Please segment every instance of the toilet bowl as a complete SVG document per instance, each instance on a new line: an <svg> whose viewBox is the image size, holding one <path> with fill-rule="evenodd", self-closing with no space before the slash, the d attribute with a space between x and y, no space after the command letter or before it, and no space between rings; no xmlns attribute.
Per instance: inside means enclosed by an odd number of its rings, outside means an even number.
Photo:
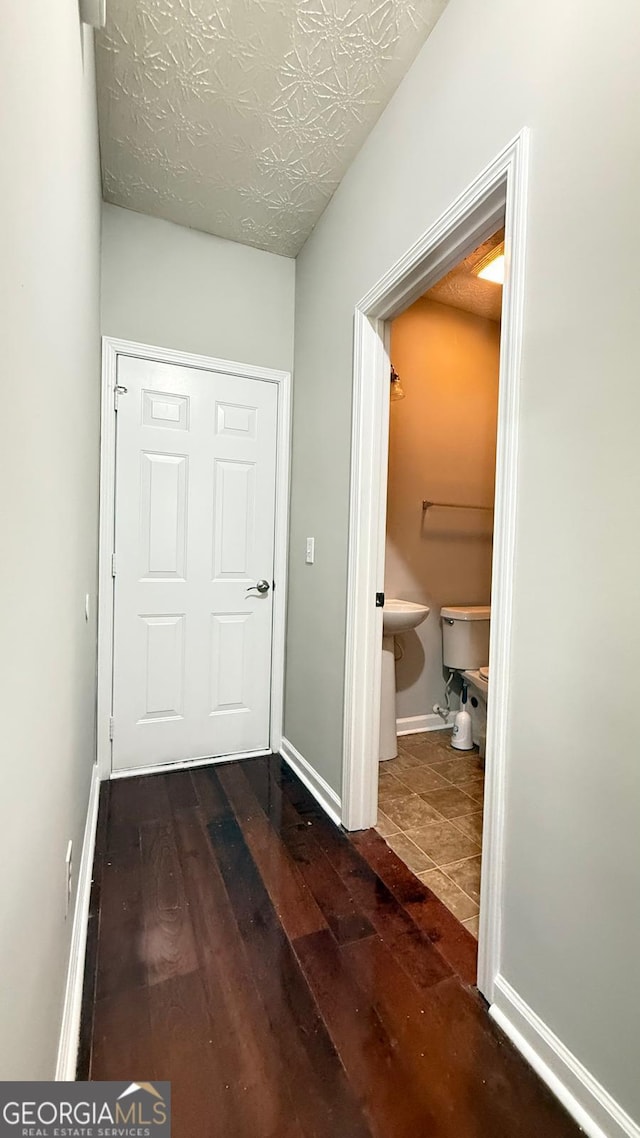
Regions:
<svg viewBox="0 0 640 1138"><path fill-rule="evenodd" d="M461 673L468 686L468 698L467 707L471 716L472 739L474 744L478 746L480 756L484 757L486 745L487 708L489 684L489 667L482 667L476 670L468 670Z"/></svg>

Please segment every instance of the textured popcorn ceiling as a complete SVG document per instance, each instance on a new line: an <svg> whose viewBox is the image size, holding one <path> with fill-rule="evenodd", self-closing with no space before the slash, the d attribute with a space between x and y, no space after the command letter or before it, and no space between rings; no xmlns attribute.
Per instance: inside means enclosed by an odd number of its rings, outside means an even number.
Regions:
<svg viewBox="0 0 640 1138"><path fill-rule="evenodd" d="M483 259L504 240L504 229L502 229L478 247L425 294L428 298L495 321L501 321L502 286L480 279L474 271Z"/></svg>
<svg viewBox="0 0 640 1138"><path fill-rule="evenodd" d="M104 197L110 202L293 257L307 238L356 153L444 9L447 0L107 0L107 29L97 35L98 96Z"/></svg>

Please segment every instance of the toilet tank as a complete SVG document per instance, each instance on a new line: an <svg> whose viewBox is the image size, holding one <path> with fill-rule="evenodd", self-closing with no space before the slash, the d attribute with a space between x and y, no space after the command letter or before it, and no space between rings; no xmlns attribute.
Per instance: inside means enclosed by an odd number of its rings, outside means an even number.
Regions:
<svg viewBox="0 0 640 1138"><path fill-rule="evenodd" d="M446 606L441 609L443 645L443 663L446 668L454 670L474 670L489 665L490 606Z"/></svg>

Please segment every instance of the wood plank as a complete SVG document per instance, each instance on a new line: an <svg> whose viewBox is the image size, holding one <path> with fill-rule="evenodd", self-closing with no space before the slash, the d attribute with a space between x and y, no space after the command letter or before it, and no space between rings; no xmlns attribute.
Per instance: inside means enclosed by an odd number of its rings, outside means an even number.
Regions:
<svg viewBox="0 0 640 1138"><path fill-rule="evenodd" d="M98 810L87 927L87 934L83 975L83 989L80 1026L76 1067L76 1080L87 1081L90 1070L94 1011L97 994L98 958L101 902L101 894L109 812L110 782L105 781L100 784Z"/></svg>
<svg viewBox="0 0 640 1138"><path fill-rule="evenodd" d="M275 1047L271 1029L212 849L204 824L199 816L190 817L183 813L176 820L177 842L193 922L200 974L211 1020L215 1025L218 1057L224 1086L229 1088L226 1097L232 1099L234 1114L241 1123L241 1133L257 1138L284 1134L297 1116L290 1088L290 1071L282 1062L279 1048Z"/></svg>
<svg viewBox="0 0 640 1138"><path fill-rule="evenodd" d="M174 815L182 811L195 809L199 803L195 788L192 780L190 771L173 772L169 796L170 810Z"/></svg>
<svg viewBox="0 0 640 1138"><path fill-rule="evenodd" d="M348 1075L359 1097L373 1133L378 1138L413 1138L417 1135L427 1135L431 1138L443 1138L446 1132L437 1125L421 1087L412 1080L399 1050L397 1041L387 1033L368 996L352 978L343 964L339 948L330 933L321 931L295 941L295 951Z"/></svg>
<svg viewBox="0 0 640 1138"><path fill-rule="evenodd" d="M206 823L217 821L234 815L216 777L213 767L194 768L191 774L191 778L200 808Z"/></svg>
<svg viewBox="0 0 640 1138"><path fill-rule="evenodd" d="M167 785L167 776L140 776L112 780L110 784L108 833L107 834L107 854L139 844L139 828L144 822L159 821L169 821L171 816Z"/></svg>
<svg viewBox="0 0 640 1138"><path fill-rule="evenodd" d="M308 858L312 863L322 856L329 862L339 877L355 908L381 937L393 953L398 965L422 988L427 988L452 974L452 968L425 934L358 852L346 836L328 819L313 819L298 831L298 842L307 847ZM314 847L319 851L315 856Z"/></svg>
<svg viewBox="0 0 640 1138"><path fill-rule="evenodd" d="M301 818L290 799L283 793L281 782L276 770L269 764L261 760L251 760L242 763L242 770L258 802L276 830L279 834L284 828L301 824Z"/></svg>
<svg viewBox="0 0 640 1138"><path fill-rule="evenodd" d="M150 1026L157 1078L171 1081L172 1121L171 1134L175 1138L248 1138L236 1113L232 1087L225 1083L221 1062L221 1050L216 1025L211 1021L200 976L193 973L188 975L178 975L149 989Z"/></svg>
<svg viewBox="0 0 640 1138"><path fill-rule="evenodd" d="M359 909L353 897L325 854L320 848L306 825L285 827L282 832L282 840L299 867L328 925L339 944L373 935L374 928L367 916Z"/></svg>
<svg viewBox="0 0 640 1138"><path fill-rule="evenodd" d="M352 977L368 995L389 1036L397 1041L412 1081L421 1086L440 1130L450 1138L471 1134L488 1135L494 1138L561 1138L575 1133L575 1125L554 1105L550 1112L548 1103L537 1105L540 1087L530 1068L514 1054L505 1054L501 1034L487 1022L487 1015L479 997L473 998L456 976L424 993L405 979L394 965L393 956L378 936L362 942L353 942L342 949L341 956Z"/></svg>
<svg viewBox="0 0 640 1138"><path fill-rule="evenodd" d="M236 821L209 823L208 832L244 944L253 976L262 997L274 1041L288 1070L297 1110L306 1138L371 1138L370 1131L347 1079L339 1056L332 1042L289 941L280 923Z"/></svg>
<svg viewBox="0 0 640 1138"><path fill-rule="evenodd" d="M118 992L96 1002L94 1017L90 1075L91 1080L119 1081L127 1080L153 1081L161 1077L156 1067L147 988L142 987L134 990Z"/></svg>
<svg viewBox="0 0 640 1138"><path fill-rule="evenodd" d="M182 876L171 823L149 821L141 826L141 869L143 928L141 940L141 954L146 973L147 985L158 984L177 976L182 976L197 970L198 964L192 928Z"/></svg>
<svg viewBox="0 0 640 1138"><path fill-rule="evenodd" d="M273 756L270 765L271 769L276 775L287 796L294 806L299 816L302 821L324 820L328 817L315 799L293 772L286 762L279 756Z"/></svg>
<svg viewBox="0 0 640 1138"><path fill-rule="evenodd" d="M264 814L239 765L234 764L221 769L217 777L234 811L248 847L261 875L274 907L288 937L292 940L327 927L324 917L298 867Z"/></svg>
<svg viewBox="0 0 640 1138"><path fill-rule="evenodd" d="M142 894L142 873L139 836L135 845L131 836L120 848L119 853L113 851L105 856L102 872L100 908L100 929L96 991L96 997L99 1001L115 993L124 993L147 983L147 972L144 956L144 910Z"/></svg>
<svg viewBox="0 0 640 1138"><path fill-rule="evenodd" d="M437 948L440 954L467 984L475 985L477 973L477 941L427 886L420 882L405 864L387 845L383 838L372 829L354 834L351 841L409 915L416 925Z"/></svg>
<svg viewBox="0 0 640 1138"><path fill-rule="evenodd" d="M309 832L308 823L303 821L295 808L283 792L280 782L272 768L263 762L244 763L242 770L257 800L292 857L302 874L336 939L341 943L364 936L372 935L373 929L369 921L360 913L340 878Z"/></svg>
<svg viewBox="0 0 640 1138"><path fill-rule="evenodd" d="M467 984L474 984L476 976L477 943L470 933L392 851L374 830L362 831L347 835L313 805L305 803L309 793L290 772L284 772L283 785L285 792L305 815L309 829L351 892L357 891L356 900L379 932L382 926L373 919L372 912L382 906L384 910L379 919L384 920L384 911L390 914L395 910L389 904L389 894L409 917L412 923L432 945L447 967L457 973Z"/></svg>

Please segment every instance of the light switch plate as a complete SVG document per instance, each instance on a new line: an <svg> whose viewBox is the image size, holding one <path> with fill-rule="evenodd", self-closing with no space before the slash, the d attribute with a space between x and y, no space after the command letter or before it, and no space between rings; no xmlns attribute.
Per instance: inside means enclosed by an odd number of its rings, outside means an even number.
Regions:
<svg viewBox="0 0 640 1138"><path fill-rule="evenodd" d="M306 555L305 560L306 564L313 564L315 557L315 537L308 537L306 541Z"/></svg>

